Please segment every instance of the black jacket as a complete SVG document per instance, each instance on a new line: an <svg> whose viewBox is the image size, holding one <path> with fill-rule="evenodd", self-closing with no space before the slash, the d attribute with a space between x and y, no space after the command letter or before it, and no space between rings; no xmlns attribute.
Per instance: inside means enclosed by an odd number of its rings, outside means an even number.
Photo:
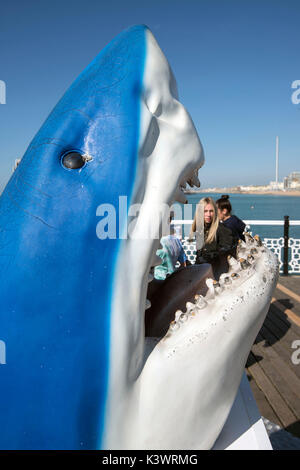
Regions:
<svg viewBox="0 0 300 470"><path fill-rule="evenodd" d="M228 228L232 231L234 236L237 240L240 239L244 241L245 241L245 239L243 233L245 229L246 226L244 222L236 216L235 215L231 215L228 219L222 222L223 225Z"/></svg>
<svg viewBox="0 0 300 470"><path fill-rule="evenodd" d="M211 263L221 255L225 255L234 254L237 242L234 237L231 230L223 225L224 224L219 223L215 240L209 244L205 242L204 246L201 250L197 250L196 257L196 264L207 263Z"/></svg>

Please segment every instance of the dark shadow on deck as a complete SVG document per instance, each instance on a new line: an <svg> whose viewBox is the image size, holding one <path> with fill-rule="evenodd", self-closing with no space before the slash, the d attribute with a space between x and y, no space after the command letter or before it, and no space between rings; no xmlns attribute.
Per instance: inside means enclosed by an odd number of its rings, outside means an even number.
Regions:
<svg viewBox="0 0 300 470"><path fill-rule="evenodd" d="M300 443L299 420L290 426L273 432L269 433L269 438L272 446L274 450L300 450Z"/></svg>

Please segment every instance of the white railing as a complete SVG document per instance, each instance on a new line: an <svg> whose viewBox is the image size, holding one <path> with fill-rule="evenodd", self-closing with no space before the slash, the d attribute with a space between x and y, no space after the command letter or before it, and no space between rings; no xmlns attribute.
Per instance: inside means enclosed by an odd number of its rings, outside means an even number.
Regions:
<svg viewBox="0 0 300 470"><path fill-rule="evenodd" d="M284 236L279 238L263 238L263 243L276 254L279 260L281 273L290 274L300 274L300 239L290 238L288 235L288 226L300 226L300 220L244 220L248 230L251 232L251 226L285 226L285 231ZM191 225L194 220L174 220L171 224L175 226L177 235L181 238L184 249L188 259L192 263L194 263L196 259L196 251L195 242L191 242L188 237L181 237L182 229L182 225Z"/></svg>

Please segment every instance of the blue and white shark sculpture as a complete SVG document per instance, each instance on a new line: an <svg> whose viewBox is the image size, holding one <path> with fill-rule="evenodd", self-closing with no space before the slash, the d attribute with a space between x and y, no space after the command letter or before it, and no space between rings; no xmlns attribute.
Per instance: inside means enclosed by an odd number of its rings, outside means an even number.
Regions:
<svg viewBox="0 0 300 470"><path fill-rule="evenodd" d="M145 26L136 26L122 33L109 44L84 71L61 99L31 143L0 199L0 338L6 345L6 364L0 365L0 449L211 448L220 433L235 397L248 353L266 314L277 276L277 261L270 252L251 239L241 248L247 255L252 248L251 261L244 270L238 263L230 269L237 273L230 282L223 277L217 293L212 286L205 297L199 297L176 322L161 341L146 341L150 349L145 356L144 321L149 269L156 263L157 241L140 235L148 229L159 205L185 200L182 188L186 181L199 186L197 174L204 161L202 147L190 117L178 100L175 80L168 64L151 32ZM120 195L127 196L129 205L142 204L130 237L100 239L96 232L99 217L98 206L104 203L117 208ZM121 221L116 231L125 235L126 225Z"/></svg>

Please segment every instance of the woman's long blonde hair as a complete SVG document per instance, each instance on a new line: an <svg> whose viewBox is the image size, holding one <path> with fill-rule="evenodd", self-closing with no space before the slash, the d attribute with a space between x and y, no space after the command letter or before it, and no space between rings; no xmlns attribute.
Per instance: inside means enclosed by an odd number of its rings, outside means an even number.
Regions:
<svg viewBox="0 0 300 470"><path fill-rule="evenodd" d="M207 238L205 241L206 243L210 243L216 239L217 229L218 229L219 221L217 214L217 207L215 202L211 197L206 197L201 199L197 205L195 214L191 229L191 233L190 237L191 239L195 233L196 235L196 248L201 249L204 244L204 209L207 204L211 204L214 210L213 219L210 226Z"/></svg>

